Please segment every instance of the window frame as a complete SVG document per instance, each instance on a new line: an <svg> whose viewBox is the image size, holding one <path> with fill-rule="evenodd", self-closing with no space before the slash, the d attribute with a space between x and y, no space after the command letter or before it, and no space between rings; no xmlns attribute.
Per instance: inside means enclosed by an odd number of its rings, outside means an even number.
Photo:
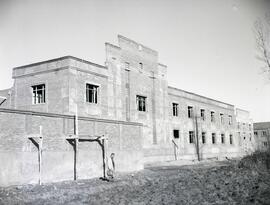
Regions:
<svg viewBox="0 0 270 205"><path fill-rule="evenodd" d="M99 95L100 85L99 85L92 83L88 83L88 81L85 85L85 102L91 104L98 104L99 102ZM91 96L90 94L90 90L92 90L93 94L92 92L93 98L89 97ZM93 89L88 88L88 86L93 86ZM93 99L93 102L90 102L91 99Z"/></svg>
<svg viewBox="0 0 270 205"><path fill-rule="evenodd" d="M188 118L192 118L193 116L193 106L188 106Z"/></svg>
<svg viewBox="0 0 270 205"><path fill-rule="evenodd" d="M147 112L147 97L142 95L136 95L136 105L137 111L142 112ZM141 99L143 99L144 103L142 107L143 108L145 109L140 110L140 103L142 102Z"/></svg>
<svg viewBox="0 0 270 205"><path fill-rule="evenodd" d="M221 133L221 144L225 144L225 134L223 133Z"/></svg>
<svg viewBox="0 0 270 205"><path fill-rule="evenodd" d="M194 131L189 131L189 144L194 144L195 143L194 140L195 140L194 137Z"/></svg>
<svg viewBox="0 0 270 205"><path fill-rule="evenodd" d="M178 117L179 115L178 108L179 104L174 102L172 104L173 111L172 109L173 113L174 118L175 117Z"/></svg>
<svg viewBox="0 0 270 205"><path fill-rule="evenodd" d="M210 111L210 120L213 124L215 121L215 111Z"/></svg>
<svg viewBox="0 0 270 205"><path fill-rule="evenodd" d="M31 85L32 101L32 105L36 105L45 104L47 100L46 99L46 84L44 83L39 84ZM41 94L41 102L38 101L40 101L40 97L38 95L38 91L39 91L43 92ZM40 89L38 89L38 86L42 86L42 88Z"/></svg>
<svg viewBox="0 0 270 205"><path fill-rule="evenodd" d="M216 133L212 133L211 137L212 135L212 144L215 144L213 145L217 144L216 141Z"/></svg>
<svg viewBox="0 0 270 205"><path fill-rule="evenodd" d="M202 132L201 135L202 140L202 144L206 144L206 132Z"/></svg>
<svg viewBox="0 0 270 205"><path fill-rule="evenodd" d="M200 109L200 115L202 120L205 121L206 118L205 113L205 109Z"/></svg>
<svg viewBox="0 0 270 205"><path fill-rule="evenodd" d="M179 129L173 129L173 135L174 139L179 139L180 137L180 133ZM175 135L177 132L177 136Z"/></svg>

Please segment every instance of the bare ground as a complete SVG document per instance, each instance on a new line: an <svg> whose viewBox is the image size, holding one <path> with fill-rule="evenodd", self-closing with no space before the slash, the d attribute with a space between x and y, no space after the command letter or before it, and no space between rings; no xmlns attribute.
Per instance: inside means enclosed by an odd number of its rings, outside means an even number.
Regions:
<svg viewBox="0 0 270 205"><path fill-rule="evenodd" d="M15 187L0 188L0 204L241 204L245 205L252 204L270 204L270 173L266 171L256 171L256 170L238 167L236 161L224 161L222 162L206 162L194 165L178 166L174 165L166 166L151 166L140 172L117 175L115 180L110 182L103 181L99 179L83 180L46 184L41 186L35 185L30 185Z"/></svg>

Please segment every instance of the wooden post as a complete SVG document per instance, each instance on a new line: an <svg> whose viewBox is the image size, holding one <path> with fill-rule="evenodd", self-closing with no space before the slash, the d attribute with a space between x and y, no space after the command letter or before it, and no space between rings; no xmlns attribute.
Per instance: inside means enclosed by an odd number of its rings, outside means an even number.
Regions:
<svg viewBox="0 0 270 205"><path fill-rule="evenodd" d="M74 156L75 154L74 158L75 156L74 163L74 180L77 180L78 178L77 164L78 162L78 148L79 144L78 135L78 106L76 105L75 121L75 127L74 132L75 136L74 145Z"/></svg>
<svg viewBox="0 0 270 205"><path fill-rule="evenodd" d="M40 134L38 147L39 165L39 185L43 184L42 183L42 151L43 141L42 130L42 126L40 126Z"/></svg>
<svg viewBox="0 0 270 205"><path fill-rule="evenodd" d="M107 140L108 142L107 134L105 134L102 139L103 151L103 175L104 179L108 178L107 177L107 172L106 172L108 169L108 163L107 165L108 160L108 156L107 151L108 151L108 147Z"/></svg>
<svg viewBox="0 0 270 205"><path fill-rule="evenodd" d="M177 160L177 153L176 149L178 149L178 147L174 140L172 140L174 148L174 152L175 160Z"/></svg>

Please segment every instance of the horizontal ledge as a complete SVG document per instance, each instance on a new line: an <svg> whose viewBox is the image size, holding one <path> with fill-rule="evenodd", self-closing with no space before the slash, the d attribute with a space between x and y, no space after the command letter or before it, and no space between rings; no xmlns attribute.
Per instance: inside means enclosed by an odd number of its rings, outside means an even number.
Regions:
<svg viewBox="0 0 270 205"><path fill-rule="evenodd" d="M74 119L76 115L61 114L45 112L41 112L26 110L16 109L0 108L0 113L7 113L20 114L29 115L40 116L56 118ZM95 118L78 116L78 120L87 121L91 121L108 123L117 124L131 125L138 126L142 126L142 123L132 122L123 121L115 120L100 118Z"/></svg>

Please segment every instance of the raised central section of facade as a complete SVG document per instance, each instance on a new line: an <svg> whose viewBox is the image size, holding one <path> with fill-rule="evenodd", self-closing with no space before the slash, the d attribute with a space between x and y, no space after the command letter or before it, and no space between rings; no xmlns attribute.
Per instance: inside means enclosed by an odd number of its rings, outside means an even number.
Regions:
<svg viewBox="0 0 270 205"><path fill-rule="evenodd" d="M8 93L7 99L2 106L28 110L65 114L75 114L77 108L79 116L125 121L138 122L143 124L142 132L145 161L168 159L174 158L176 153L177 157L188 158L195 158L199 148L201 157L237 156L242 152L241 137L234 105L212 99L182 90L168 86L167 75L167 66L159 63L158 52L125 37L118 35L118 47L106 42L106 61L105 66L100 65L70 56L60 58L19 67L13 69L14 87ZM239 118L248 129L244 133L250 137L250 143L253 139L252 123L248 113Z"/></svg>

